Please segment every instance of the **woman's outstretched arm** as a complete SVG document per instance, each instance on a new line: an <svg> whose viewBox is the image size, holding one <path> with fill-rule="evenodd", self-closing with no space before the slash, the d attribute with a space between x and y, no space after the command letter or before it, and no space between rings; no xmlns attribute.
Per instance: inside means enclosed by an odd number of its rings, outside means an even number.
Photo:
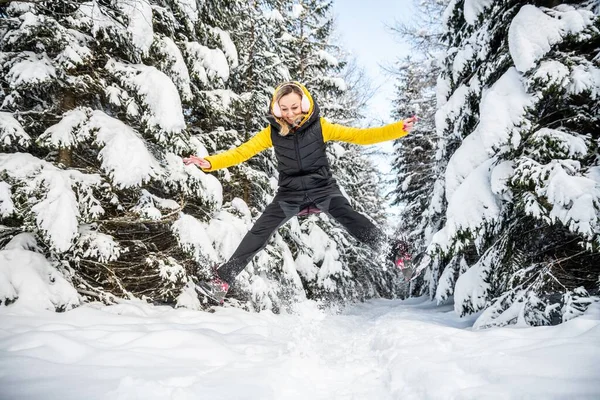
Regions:
<svg viewBox="0 0 600 400"><path fill-rule="evenodd" d="M208 172L233 166L245 161L264 150L272 146L270 126L269 126L262 130L246 142L237 147L218 154L205 157L202 159L210 163L210 166L205 167L192 160L193 158L198 159L197 157L191 157L188 159L184 159L184 163L193 163L201 167L203 171ZM191 160L188 162L185 160Z"/></svg>
<svg viewBox="0 0 600 400"><path fill-rule="evenodd" d="M321 117L321 123L324 140L328 141L332 140L341 141L362 145L369 145L399 138L407 135L412 128L412 124L417 120L413 117L408 119L400 121L380 127L370 128L355 128L331 123Z"/></svg>

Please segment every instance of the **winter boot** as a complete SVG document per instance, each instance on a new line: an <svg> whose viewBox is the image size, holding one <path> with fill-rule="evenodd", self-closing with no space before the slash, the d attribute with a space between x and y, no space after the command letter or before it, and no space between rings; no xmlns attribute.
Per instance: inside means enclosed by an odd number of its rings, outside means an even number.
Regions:
<svg viewBox="0 0 600 400"><path fill-rule="evenodd" d="M223 280L219 277L217 269L213 267L213 278L208 281L203 281L199 282L196 286L196 291L200 294L205 296L220 305L223 305L226 296L229 289L229 284Z"/></svg>
<svg viewBox="0 0 600 400"><path fill-rule="evenodd" d="M396 267L400 269L403 274L405 280L408 281L412 278L414 271L412 263L412 258L410 252L409 244L406 241L400 240L392 245L390 257Z"/></svg>

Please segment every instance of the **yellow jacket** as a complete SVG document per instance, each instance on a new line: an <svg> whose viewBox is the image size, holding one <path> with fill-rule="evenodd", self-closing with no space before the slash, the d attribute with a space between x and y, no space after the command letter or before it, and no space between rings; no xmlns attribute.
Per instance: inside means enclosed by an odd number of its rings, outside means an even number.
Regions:
<svg viewBox="0 0 600 400"><path fill-rule="evenodd" d="M402 137L407 135L402 121L380 127L370 128L354 128L328 122L325 118L321 117L320 120L324 141L339 141L362 145L368 145L395 139ZM245 161L266 149L272 147L271 132L271 127L269 125L246 142L239 146L219 154L205 157L211 164L211 169L202 169L205 171L212 171L233 166Z"/></svg>

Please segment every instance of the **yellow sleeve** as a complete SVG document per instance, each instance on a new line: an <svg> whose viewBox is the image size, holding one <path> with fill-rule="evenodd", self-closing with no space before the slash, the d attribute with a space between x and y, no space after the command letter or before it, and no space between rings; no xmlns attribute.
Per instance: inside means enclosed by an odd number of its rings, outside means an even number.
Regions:
<svg viewBox="0 0 600 400"><path fill-rule="evenodd" d="M333 140L347 142L362 145L368 145L395 139L405 136L409 133L404 130L403 120L380 127L370 128L356 128L330 123L321 116L321 123L324 140L325 142Z"/></svg>
<svg viewBox="0 0 600 400"><path fill-rule="evenodd" d="M237 147L215 155L204 157L204 158L211 163L211 169L201 169L206 172L213 171L233 166L245 161L264 150L272 146L271 133L270 126L267 126L248 141Z"/></svg>

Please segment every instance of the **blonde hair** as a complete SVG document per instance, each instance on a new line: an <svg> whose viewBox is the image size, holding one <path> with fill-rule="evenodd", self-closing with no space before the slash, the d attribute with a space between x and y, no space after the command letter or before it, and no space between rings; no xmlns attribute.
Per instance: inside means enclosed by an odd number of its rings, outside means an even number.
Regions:
<svg viewBox="0 0 600 400"><path fill-rule="evenodd" d="M294 93L299 95L301 99L304 94L303 90L297 85L292 83L288 83L290 84L285 84L281 87L277 91L275 95L275 102L279 102L281 98L287 95ZM280 126L280 130L279 134L282 136L287 136L290 132L292 127L290 125L285 119L281 118L276 118L276 119ZM303 118L304 117L305 113L302 113Z"/></svg>

